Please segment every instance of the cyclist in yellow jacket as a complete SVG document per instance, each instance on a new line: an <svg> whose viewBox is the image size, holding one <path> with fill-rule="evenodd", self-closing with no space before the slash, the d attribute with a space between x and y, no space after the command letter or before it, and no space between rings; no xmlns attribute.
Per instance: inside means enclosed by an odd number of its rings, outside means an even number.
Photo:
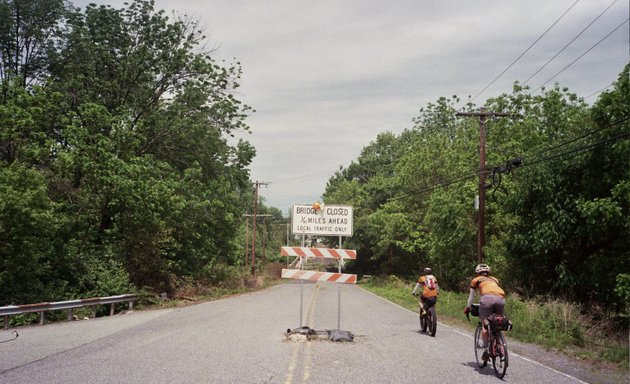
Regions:
<svg viewBox="0 0 630 384"><path fill-rule="evenodd" d="M422 288L422 293L419 299L422 310L424 314L428 309L436 304L439 293L439 288L437 280L433 274L431 268L426 267L428 268L424 268L423 274L419 277L415 286L412 292L412 295L416 295L421 286Z"/></svg>
<svg viewBox="0 0 630 384"><path fill-rule="evenodd" d="M487 344L487 318L493 314L504 315L505 299L505 292L499 285L498 279L490 275L490 267L486 264L478 264L475 270L477 276L472 279L470 286L470 292L467 304L464 310L464 314L468 313L474 300L477 289L480 293L479 310L479 317L483 324L482 335L485 347Z"/></svg>

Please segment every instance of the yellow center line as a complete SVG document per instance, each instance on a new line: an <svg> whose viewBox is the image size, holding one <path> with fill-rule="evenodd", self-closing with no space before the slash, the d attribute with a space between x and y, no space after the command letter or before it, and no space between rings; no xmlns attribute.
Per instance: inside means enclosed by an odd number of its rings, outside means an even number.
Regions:
<svg viewBox="0 0 630 384"><path fill-rule="evenodd" d="M294 346L292 355L288 369L287 376L285 380L284 384L293 384L293 378L296 368L299 353L302 348L303 343L297 342ZM309 328L311 322L314 305L316 301L320 286L318 283L315 287L314 293L312 294L311 299L307 308L305 324L309 324ZM311 353L309 344L311 343L306 342L306 352L307 356L305 360L304 371L302 381L304 384L310 377L310 369L309 365Z"/></svg>
<svg viewBox="0 0 630 384"><path fill-rule="evenodd" d="M305 348L306 348L304 362L303 373L302 384L307 383L310 377L310 367L312 359L311 357L312 355L312 350L311 343L307 341Z"/></svg>
<svg viewBox="0 0 630 384"><path fill-rule="evenodd" d="M287 384L292 384L294 371L295 371L295 366L297 361L297 357L299 350L300 345L297 342L294 346L292 355L288 369L287 376L284 383Z"/></svg>

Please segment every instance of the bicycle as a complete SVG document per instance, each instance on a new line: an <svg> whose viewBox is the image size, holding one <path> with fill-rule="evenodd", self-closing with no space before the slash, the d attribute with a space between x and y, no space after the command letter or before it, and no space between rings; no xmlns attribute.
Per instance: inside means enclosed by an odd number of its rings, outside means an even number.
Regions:
<svg viewBox="0 0 630 384"><path fill-rule="evenodd" d="M423 312L423 308L424 304L420 299L419 314L420 326L421 332L426 333L428 328L428 334L434 338L436 333L437 327L437 316L435 308L435 303Z"/></svg>
<svg viewBox="0 0 630 384"><path fill-rule="evenodd" d="M480 368L484 368L488 364L488 360L491 359L496 377L501 379L505 376L507 368L509 364L509 357L507 345L503 332L511 330L512 324L506 316L492 314L487 320L488 326L488 346L487 351L484 345L482 335L482 321L478 322L475 332L474 341L474 351L477 364ZM479 304L473 304L470 311L471 315L478 317L479 313ZM470 322L468 314L467 317Z"/></svg>

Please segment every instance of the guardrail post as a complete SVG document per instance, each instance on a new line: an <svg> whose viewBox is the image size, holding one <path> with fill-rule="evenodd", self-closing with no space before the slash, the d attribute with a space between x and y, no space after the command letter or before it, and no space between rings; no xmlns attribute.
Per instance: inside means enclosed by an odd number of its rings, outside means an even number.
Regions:
<svg viewBox="0 0 630 384"><path fill-rule="evenodd" d="M10 324L10 317L9 315L5 315L4 317L3 315L3 329L8 329Z"/></svg>
<svg viewBox="0 0 630 384"><path fill-rule="evenodd" d="M114 314L114 303L111 303L110 310L110 316L113 316Z"/></svg>
<svg viewBox="0 0 630 384"><path fill-rule="evenodd" d="M40 313L40 318L39 325L44 325L45 319L45 313L46 312L42 311L38 313Z"/></svg>
<svg viewBox="0 0 630 384"><path fill-rule="evenodd" d="M96 316L96 306L91 306L91 318L95 318Z"/></svg>
<svg viewBox="0 0 630 384"><path fill-rule="evenodd" d="M67 320L70 321L72 320L72 315L73 311L71 307L69 310L68 308L68 315Z"/></svg>
<svg viewBox="0 0 630 384"><path fill-rule="evenodd" d="M134 302L135 301L131 300L129 302L129 311L132 311L134 307Z"/></svg>

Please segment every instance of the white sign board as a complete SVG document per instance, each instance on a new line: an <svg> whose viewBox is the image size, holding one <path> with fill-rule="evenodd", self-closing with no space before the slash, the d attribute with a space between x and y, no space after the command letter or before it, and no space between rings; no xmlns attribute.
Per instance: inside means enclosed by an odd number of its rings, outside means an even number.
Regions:
<svg viewBox="0 0 630 384"><path fill-rule="evenodd" d="M318 210L314 209L312 205L294 205L292 208L292 234L302 234L332 236L352 236L353 232L353 211L352 206L340 205L325 205L322 209Z"/></svg>

